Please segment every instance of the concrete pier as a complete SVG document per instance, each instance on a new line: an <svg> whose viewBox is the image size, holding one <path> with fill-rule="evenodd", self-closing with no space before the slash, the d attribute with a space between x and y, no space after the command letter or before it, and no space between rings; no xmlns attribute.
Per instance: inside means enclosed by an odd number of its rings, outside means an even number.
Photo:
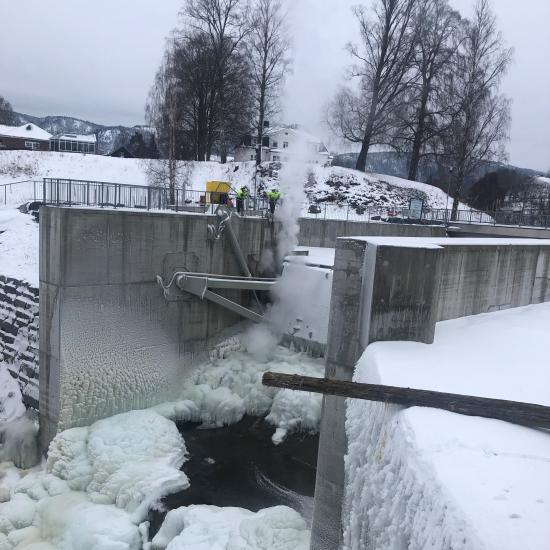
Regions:
<svg viewBox="0 0 550 550"><path fill-rule="evenodd" d="M338 238L336 247L325 376L341 380L351 380L356 363L369 343L384 340L409 340L429 343L433 342L436 321L550 301L550 241L517 240L431 239ZM347 450L345 427L345 399L337 397L325 397L323 403L311 546L313 550L333 550L342 546L342 507L344 503L345 481L344 457Z"/></svg>

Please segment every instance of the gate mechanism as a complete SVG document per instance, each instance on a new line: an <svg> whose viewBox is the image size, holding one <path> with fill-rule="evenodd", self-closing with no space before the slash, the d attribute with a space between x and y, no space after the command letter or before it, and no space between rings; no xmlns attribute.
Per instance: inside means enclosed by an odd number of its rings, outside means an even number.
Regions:
<svg viewBox="0 0 550 550"><path fill-rule="evenodd" d="M225 289L258 291L259 290L271 290L278 280L276 279L221 275L179 271L174 273L166 285L161 276L157 276L157 282L163 289L166 301L179 301L186 298L186 294L191 294L203 300L205 299L218 304L242 316L255 322L260 322L264 320L262 315L215 292L210 289Z"/></svg>

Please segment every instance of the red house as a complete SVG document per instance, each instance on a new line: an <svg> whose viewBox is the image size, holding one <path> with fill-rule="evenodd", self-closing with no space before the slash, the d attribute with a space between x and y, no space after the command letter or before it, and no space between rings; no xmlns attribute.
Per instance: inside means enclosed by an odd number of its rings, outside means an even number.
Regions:
<svg viewBox="0 0 550 550"><path fill-rule="evenodd" d="M51 134L36 125L32 123L27 123L20 126L10 126L0 125L0 150L33 150L48 151Z"/></svg>

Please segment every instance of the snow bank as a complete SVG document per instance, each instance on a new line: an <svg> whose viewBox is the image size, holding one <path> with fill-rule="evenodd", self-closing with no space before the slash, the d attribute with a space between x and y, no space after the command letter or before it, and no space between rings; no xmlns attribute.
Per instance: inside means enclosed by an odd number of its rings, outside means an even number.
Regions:
<svg viewBox="0 0 550 550"><path fill-rule="evenodd" d="M443 411L416 407L405 410L396 406L349 399L346 426L349 444L346 462L345 544L348 549L375 548L379 550L399 548L478 549L511 550L524 547L534 550L546 548L550 539L550 527L547 520L550 515L550 437L547 433L494 420L462 416ZM546 340L550 326L550 303L437 323L434 345L409 342L378 342L370 345L357 365L353 380L525 401L550 405L550 372L548 368Z"/></svg>
<svg viewBox="0 0 550 550"><path fill-rule="evenodd" d="M257 550L261 549L278 550L309 550L309 532L303 518L295 511L285 506L278 506L261 510L256 513L244 509L228 507L224 508L203 505L183 507L169 512L160 530L153 540L152 550Z"/></svg>
<svg viewBox="0 0 550 550"><path fill-rule="evenodd" d="M39 227L30 214L24 214L12 207L0 207L0 274L20 280L25 281L38 288L39 280Z"/></svg>
<svg viewBox="0 0 550 550"><path fill-rule="evenodd" d="M329 202L337 204L348 202L355 206L408 208L410 198L423 198L426 207L434 209L443 209L451 206L447 194L439 188L420 182L416 182L393 176L363 172L342 167L313 165L308 168L308 177L305 183L306 194L310 202ZM460 209L470 209L465 205L460 203Z"/></svg>
<svg viewBox="0 0 550 550"><path fill-rule="evenodd" d="M241 349L231 351L226 357L214 357L207 362L198 366L181 392L179 400L153 407L159 414L176 421L184 422L188 421L201 422L204 427L219 427L239 422L245 414L257 416L267 415L266 420L278 428L273 439L276 444L282 441L288 432L298 430L317 431L320 423L321 405L321 396L307 392L294 392L291 397L283 391L263 386L261 381L263 373L267 371L322 377L324 373L324 364L322 360L314 359L279 346L263 350L266 354L254 355ZM250 340L254 343L266 344L271 335L254 327L253 332L244 336L243 341Z"/></svg>
<svg viewBox="0 0 550 550"><path fill-rule="evenodd" d="M126 413L102 420L89 427L72 429L59 433L51 443L47 462L44 469L38 469L30 473L21 472L22 477L16 481L12 478L8 486L10 499L0 505L0 548L62 548L66 550L138 550L142 548L147 529L143 521L149 508L165 494L185 489L189 484L184 472L178 471L185 459L186 451L183 440L174 424L152 411L145 410ZM4 497L6 487L0 479Z"/></svg>

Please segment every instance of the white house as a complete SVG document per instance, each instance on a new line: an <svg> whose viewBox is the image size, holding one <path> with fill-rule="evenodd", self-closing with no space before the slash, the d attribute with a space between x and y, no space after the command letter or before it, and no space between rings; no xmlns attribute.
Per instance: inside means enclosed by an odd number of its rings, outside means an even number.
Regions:
<svg viewBox="0 0 550 550"><path fill-rule="evenodd" d="M298 127L275 127L264 130L262 150L262 162L284 162L294 159L316 164L324 164L331 158L327 148L319 138ZM235 161L241 161L256 160L257 136L244 136L240 146L235 149Z"/></svg>

